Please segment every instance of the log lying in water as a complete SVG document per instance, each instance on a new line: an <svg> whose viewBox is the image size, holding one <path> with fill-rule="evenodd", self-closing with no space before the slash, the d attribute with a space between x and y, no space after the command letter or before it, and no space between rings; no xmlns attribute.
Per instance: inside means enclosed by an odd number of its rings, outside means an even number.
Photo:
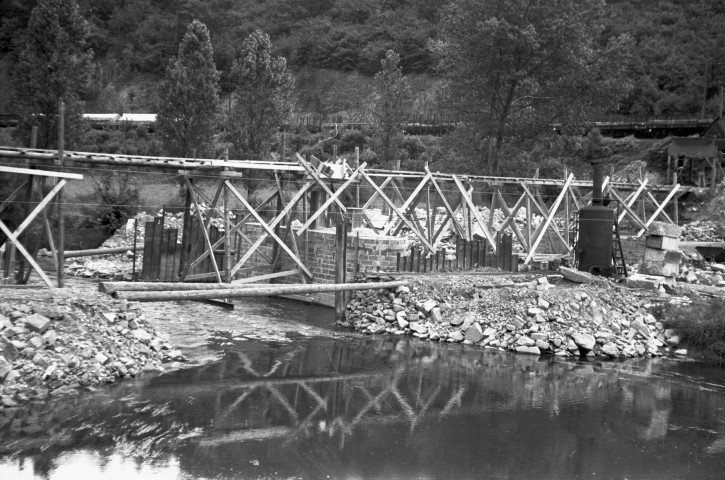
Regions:
<svg viewBox="0 0 725 480"><path fill-rule="evenodd" d="M121 291L182 291L195 290L199 291L204 290L231 289L244 289L252 287L259 287L268 286L271 284L263 283L235 284L215 283L192 283L170 282L100 282L98 288L100 292L111 294Z"/></svg>
<svg viewBox="0 0 725 480"><path fill-rule="evenodd" d="M195 300L219 298L235 298L259 296L270 296L296 294L376 289L393 288L409 284L407 280L396 281L373 283L316 284L288 285L267 285L262 287L242 288L222 288L207 290L175 291L118 291L114 294L117 298L138 301L162 301L185 300Z"/></svg>
<svg viewBox="0 0 725 480"><path fill-rule="evenodd" d="M78 257L100 255L120 254L125 253L128 251L133 251L133 247L119 247L117 248L103 248L86 250L66 251L64 253L64 258ZM136 252L143 251L143 246L136 246Z"/></svg>

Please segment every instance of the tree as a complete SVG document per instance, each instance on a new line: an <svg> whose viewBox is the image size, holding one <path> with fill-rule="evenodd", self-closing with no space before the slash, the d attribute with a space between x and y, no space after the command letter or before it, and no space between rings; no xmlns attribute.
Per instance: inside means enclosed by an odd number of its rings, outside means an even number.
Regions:
<svg viewBox="0 0 725 480"><path fill-rule="evenodd" d="M212 156L214 152L214 137L217 132L217 120L219 101L219 73L215 66L209 33L205 25L196 19L187 26L187 31L180 44L177 57L170 61L165 78L160 90L160 105L158 110L157 129L163 141L167 154L184 157L199 157Z"/></svg>
<svg viewBox="0 0 725 480"><path fill-rule="evenodd" d="M233 103L227 124L227 140L232 143L236 155L262 156L269 151L279 128L289 121L294 105L294 78L287 68L287 63L285 57L273 57L271 53L272 45L268 35L257 29L245 39L239 53L232 66L232 80L234 84Z"/></svg>
<svg viewBox="0 0 725 480"><path fill-rule="evenodd" d="M65 123L66 145L71 148L80 135L83 109L82 95L91 75L93 51L87 48L88 25L79 12L79 7L75 0L39 0L31 15L13 76L15 90L11 105L12 110L21 118L16 134L20 141L27 145L31 125L38 125L38 148L54 148L57 144L57 116L59 99L65 103Z"/></svg>
<svg viewBox="0 0 725 480"><path fill-rule="evenodd" d="M381 60L381 69L374 77L373 107L372 111L375 127L373 138L373 148L376 153L381 164L390 167L394 166L398 156L403 136L403 125L407 116L407 106L409 95L409 88L400 66L400 57L393 50L388 50L384 59Z"/></svg>
<svg viewBox="0 0 725 480"><path fill-rule="evenodd" d="M505 142L550 131L553 123L568 124L594 112L610 109L632 88L626 76L631 40L627 35L613 37L604 45L600 44L605 3L601 0L455 0L446 11L443 40L433 45L439 59L439 68L448 80L448 101L456 115L475 130L480 152L488 150L486 167L490 174L499 174L501 155Z"/></svg>

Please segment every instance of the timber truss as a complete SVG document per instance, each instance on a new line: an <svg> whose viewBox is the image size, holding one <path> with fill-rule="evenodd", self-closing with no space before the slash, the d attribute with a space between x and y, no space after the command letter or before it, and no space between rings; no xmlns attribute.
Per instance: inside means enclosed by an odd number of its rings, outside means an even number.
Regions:
<svg viewBox="0 0 725 480"><path fill-rule="evenodd" d="M380 237L406 235L429 255L437 251L444 240L452 234L464 240L485 240L495 253L498 235L512 235L523 262L529 264L545 244L547 253L570 254L573 250L576 212L590 202L592 182L575 180L573 173L561 179L520 178L462 175L433 172L426 167L424 172L376 170L356 161L349 164L342 158L335 164L308 161L297 153L294 162L232 161L64 152L65 165L132 165L160 169L172 169L183 175L188 191L183 236L189 238L191 222L201 226L201 248L182 249L178 280L212 278L217 282L249 282L241 277L253 270L261 257L270 265L271 273L255 277L256 281L299 274L302 282L313 280L313 274L299 245L300 239L309 231L357 216L369 232ZM642 236L655 219L677 224L677 196L687 190L678 185L654 186L643 176L637 183L611 182L605 178L605 193L618 207L618 222L634 227L636 236ZM232 181L255 170L268 172L274 186L269 196L255 205ZM21 160L34 164L57 160L57 151L20 149L0 147L0 161ZM194 182L198 178L215 178L219 179L214 195L208 195ZM19 231L11 232L2 224L3 231L25 257L18 240ZM245 226L258 224L260 233L250 236ZM272 254L260 247L272 241ZM208 271L197 273L201 265L210 266ZM284 265L294 265L290 269L281 271L284 256Z"/></svg>

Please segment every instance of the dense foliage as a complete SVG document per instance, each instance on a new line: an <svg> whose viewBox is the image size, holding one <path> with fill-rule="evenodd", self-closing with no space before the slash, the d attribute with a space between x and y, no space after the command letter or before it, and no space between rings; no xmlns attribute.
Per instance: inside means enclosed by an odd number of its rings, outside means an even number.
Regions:
<svg viewBox="0 0 725 480"><path fill-rule="evenodd" d="M16 133L23 144L27 145L31 125L38 125L37 148L50 148L57 145L57 131L59 100L65 103L65 124L66 138L70 147L79 136L78 131L81 123L82 103L81 97L92 70L91 60L93 53L87 48L88 24L80 14L76 0L41 0L32 12L13 74L15 87L12 105L14 112L20 116L21 122Z"/></svg>
<svg viewBox="0 0 725 480"><path fill-rule="evenodd" d="M170 62L164 81L160 88L160 99L158 109L157 130L163 142L167 153L174 156L208 158L214 154L214 137L217 132L219 97L219 73L215 67L209 33L205 25L195 19L189 26L179 48L178 56Z"/></svg>
<svg viewBox="0 0 725 480"><path fill-rule="evenodd" d="M522 136L534 136L551 129L554 122L563 124L616 108L618 99L628 93L630 87L625 66L630 56L630 38L626 35L611 38L604 46L599 44L604 8L604 0L563 0L555 2L533 2L526 0L454 0L446 11L443 38L434 48L440 59L440 71L448 82L447 103L458 118L475 127L477 139L486 153L488 173L500 174L500 160L505 141L516 141Z"/></svg>
<svg viewBox="0 0 725 480"><path fill-rule="evenodd" d="M268 152L280 127L288 122L293 109L294 79L288 70L285 57L272 56L272 47L269 35L259 30L254 30L243 42L239 54L232 67L233 95L233 102L226 126L226 138L232 146L232 153L236 158L253 156L258 157Z"/></svg>
<svg viewBox="0 0 725 480"><path fill-rule="evenodd" d="M99 62L92 95L121 96L120 100L105 100L104 105L129 105L128 89L137 97L147 95L146 86L160 79L169 59L175 55L186 26L195 18L209 27L216 66L221 71L221 90L227 92L233 88L230 77L237 47L242 40L257 28L269 34L275 48L274 55L283 55L298 74L298 86L308 88L300 96L305 111L336 112L356 90L368 89L386 51L391 49L399 54L403 73L433 75L435 64L427 42L441 38L442 13L449 2L437 0L130 0L79 0L82 15L91 24L89 42ZM606 27L599 41L603 46L608 39L627 33L634 38L633 58L627 63L634 88L615 111L625 114L700 114L704 97L707 115L718 113L719 87L725 85L725 2L709 0L609 0L602 21ZM23 31L36 1L2 0L0 4L0 51L19 51L23 43ZM320 71L356 74L350 81ZM556 2L532 2L543 6ZM306 83L300 72L311 80Z"/></svg>

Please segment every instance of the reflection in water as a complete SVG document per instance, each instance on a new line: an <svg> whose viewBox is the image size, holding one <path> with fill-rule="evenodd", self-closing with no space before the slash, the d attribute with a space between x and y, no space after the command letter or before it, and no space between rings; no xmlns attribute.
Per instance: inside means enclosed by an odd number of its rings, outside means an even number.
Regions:
<svg viewBox="0 0 725 480"><path fill-rule="evenodd" d="M358 340L309 340L274 346L246 342L232 345L217 363L157 377L143 386L121 385L108 392L44 406L0 432L0 474L20 471L53 478L75 462L109 474L125 471L117 459L135 462L137 469L173 478L521 478L720 478L725 464L725 379L722 372L691 364L652 360L600 363L566 362L444 344L437 345L385 336Z"/></svg>

